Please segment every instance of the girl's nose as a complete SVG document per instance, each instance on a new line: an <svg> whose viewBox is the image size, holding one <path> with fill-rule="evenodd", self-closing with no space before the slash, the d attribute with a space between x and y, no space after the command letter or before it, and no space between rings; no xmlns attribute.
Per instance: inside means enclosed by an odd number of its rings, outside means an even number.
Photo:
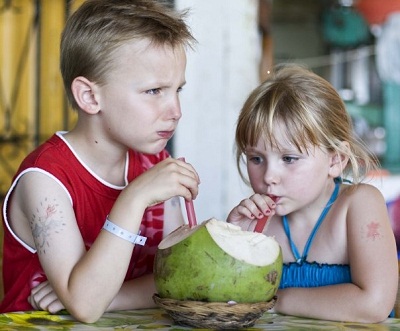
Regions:
<svg viewBox="0 0 400 331"><path fill-rule="evenodd" d="M264 179L265 183L268 185L272 185L277 184L280 182L280 178L277 172L270 167L269 167L265 170Z"/></svg>

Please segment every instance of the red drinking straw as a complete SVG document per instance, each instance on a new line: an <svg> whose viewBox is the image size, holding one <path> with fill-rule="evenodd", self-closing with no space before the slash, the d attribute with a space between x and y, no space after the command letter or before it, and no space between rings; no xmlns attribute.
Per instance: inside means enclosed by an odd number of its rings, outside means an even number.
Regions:
<svg viewBox="0 0 400 331"><path fill-rule="evenodd" d="M197 222L194 209L193 200L189 201L186 201L185 199L185 204L189 226L191 228L197 225ZM181 157L177 159L185 162L185 158L183 157Z"/></svg>
<svg viewBox="0 0 400 331"><path fill-rule="evenodd" d="M194 209L193 202L194 201L186 201L185 199L185 203L187 214L189 226L190 228L197 225L197 223Z"/></svg>
<svg viewBox="0 0 400 331"><path fill-rule="evenodd" d="M264 216L262 219L258 220L255 227L254 232L262 233L264 228L266 224L269 219L269 216Z"/></svg>

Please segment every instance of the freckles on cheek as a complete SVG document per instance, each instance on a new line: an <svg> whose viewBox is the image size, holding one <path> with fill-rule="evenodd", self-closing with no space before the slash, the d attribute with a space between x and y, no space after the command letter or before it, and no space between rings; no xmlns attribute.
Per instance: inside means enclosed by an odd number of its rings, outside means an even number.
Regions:
<svg viewBox="0 0 400 331"><path fill-rule="evenodd" d="M255 184L261 185L264 183L265 179L264 180L265 173L264 171L260 171L262 170L258 167L254 168L255 167L248 167L247 172L248 170L248 176L250 180L251 181Z"/></svg>
<svg viewBox="0 0 400 331"><path fill-rule="evenodd" d="M256 179L249 176L250 184L253 189L255 193L261 193L260 190L260 189L262 186L262 181L260 181Z"/></svg>
<svg viewBox="0 0 400 331"><path fill-rule="evenodd" d="M287 183L286 188L286 192L290 192L290 193L293 197L297 197L301 200L307 199L306 200L315 198L315 193L309 188L309 184L300 185L294 180L289 183Z"/></svg>
<svg viewBox="0 0 400 331"><path fill-rule="evenodd" d="M254 188L261 185L263 182L263 178L261 177L256 173L250 169L249 168L247 169L248 175L248 176L251 186Z"/></svg>

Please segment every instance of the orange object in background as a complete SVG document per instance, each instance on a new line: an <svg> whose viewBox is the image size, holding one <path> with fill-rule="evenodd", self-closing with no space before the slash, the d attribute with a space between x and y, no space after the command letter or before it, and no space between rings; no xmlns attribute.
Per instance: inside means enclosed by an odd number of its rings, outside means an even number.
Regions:
<svg viewBox="0 0 400 331"><path fill-rule="evenodd" d="M358 0L355 4L355 8L362 14L370 25L377 24L383 24L386 20L389 15L394 12L400 12L400 0Z"/></svg>

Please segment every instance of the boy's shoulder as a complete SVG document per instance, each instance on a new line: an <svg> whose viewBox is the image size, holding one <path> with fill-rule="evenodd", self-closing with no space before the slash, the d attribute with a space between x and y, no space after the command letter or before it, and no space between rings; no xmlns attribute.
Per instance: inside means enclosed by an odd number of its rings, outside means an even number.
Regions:
<svg viewBox="0 0 400 331"><path fill-rule="evenodd" d="M68 155L68 151L70 151L68 147L63 140L59 137L57 133L56 133L47 140L40 145L26 156L21 165L37 166L42 163L44 163L60 161L60 157L64 160Z"/></svg>

